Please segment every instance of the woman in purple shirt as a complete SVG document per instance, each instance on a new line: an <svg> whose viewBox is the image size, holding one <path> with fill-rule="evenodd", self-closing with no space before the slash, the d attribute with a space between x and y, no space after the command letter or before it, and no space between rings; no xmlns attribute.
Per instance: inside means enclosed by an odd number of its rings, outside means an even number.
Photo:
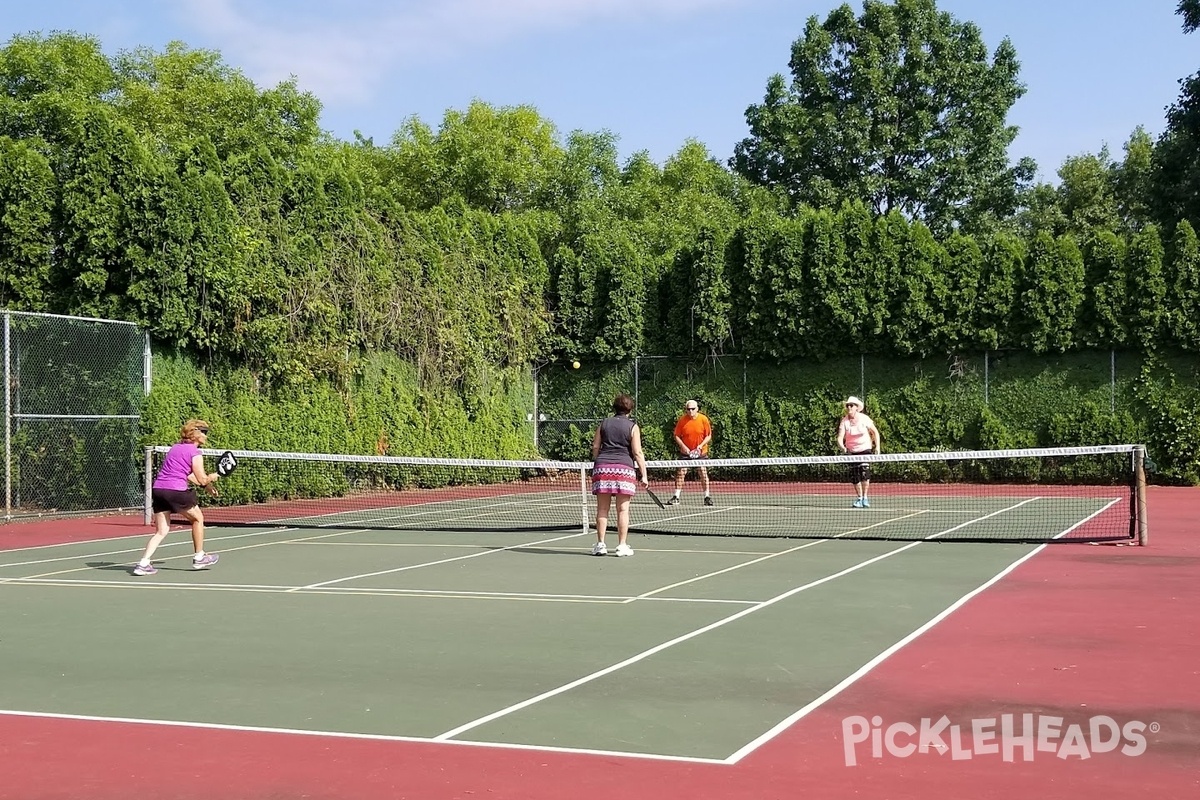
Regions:
<svg viewBox="0 0 1200 800"><path fill-rule="evenodd" d="M152 507L155 517L156 533L150 538L143 556L133 570L134 576L154 575L158 570L151 564L151 558L157 548L169 533L171 512L180 513L190 521L194 551L192 569L204 569L218 562L218 555L204 552L204 520L195 486L203 486L213 497L217 494L215 484L219 476L206 472L199 449L207 441L208 423L202 420L190 419L181 427L180 442L170 448L152 486Z"/></svg>

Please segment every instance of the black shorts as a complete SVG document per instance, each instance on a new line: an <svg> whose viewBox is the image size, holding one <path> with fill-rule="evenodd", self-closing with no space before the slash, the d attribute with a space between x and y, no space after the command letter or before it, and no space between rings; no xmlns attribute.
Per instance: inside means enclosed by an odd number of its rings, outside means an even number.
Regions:
<svg viewBox="0 0 1200 800"><path fill-rule="evenodd" d="M870 464L867 462L850 464L849 471L851 483L856 484L870 480ZM872 450L857 452L850 455L867 455L872 453Z"/></svg>
<svg viewBox="0 0 1200 800"><path fill-rule="evenodd" d="M177 490L154 488L152 492L152 509L154 513L167 512L184 512L198 505L198 496L195 489Z"/></svg>

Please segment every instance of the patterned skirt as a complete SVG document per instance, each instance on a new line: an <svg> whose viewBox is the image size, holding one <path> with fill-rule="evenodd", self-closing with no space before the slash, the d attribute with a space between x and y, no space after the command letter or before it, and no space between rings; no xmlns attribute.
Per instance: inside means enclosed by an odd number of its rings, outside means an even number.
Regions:
<svg viewBox="0 0 1200 800"><path fill-rule="evenodd" d="M592 471L592 494L597 495L603 494L614 495L635 495L637 485L635 469L621 464L596 464Z"/></svg>

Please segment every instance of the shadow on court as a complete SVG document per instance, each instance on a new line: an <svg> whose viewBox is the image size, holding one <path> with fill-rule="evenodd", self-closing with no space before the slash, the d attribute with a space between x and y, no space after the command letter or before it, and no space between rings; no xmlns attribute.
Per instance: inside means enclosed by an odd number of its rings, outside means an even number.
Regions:
<svg viewBox="0 0 1200 800"><path fill-rule="evenodd" d="M126 562L112 562L108 561L90 562L85 562L87 567L100 571L111 571L131 573L136 563L136 559ZM170 566L160 561L153 562L159 572L182 572L186 573L205 572L209 570L196 570L188 566Z"/></svg>
<svg viewBox="0 0 1200 800"><path fill-rule="evenodd" d="M500 551L505 550L509 552L526 554L541 555L553 555L584 556L592 557L590 550L578 549L545 548L539 547L487 547L486 549L492 551Z"/></svg>

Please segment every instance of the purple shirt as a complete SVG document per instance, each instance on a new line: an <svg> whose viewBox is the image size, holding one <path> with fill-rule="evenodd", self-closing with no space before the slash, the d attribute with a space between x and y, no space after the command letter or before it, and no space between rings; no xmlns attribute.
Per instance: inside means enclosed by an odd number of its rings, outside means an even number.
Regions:
<svg viewBox="0 0 1200 800"><path fill-rule="evenodd" d="M153 488L173 490L186 490L191 488L186 478L192 473L192 458L199 454L199 448L196 444L189 442L181 442L172 446L166 455L153 484Z"/></svg>

